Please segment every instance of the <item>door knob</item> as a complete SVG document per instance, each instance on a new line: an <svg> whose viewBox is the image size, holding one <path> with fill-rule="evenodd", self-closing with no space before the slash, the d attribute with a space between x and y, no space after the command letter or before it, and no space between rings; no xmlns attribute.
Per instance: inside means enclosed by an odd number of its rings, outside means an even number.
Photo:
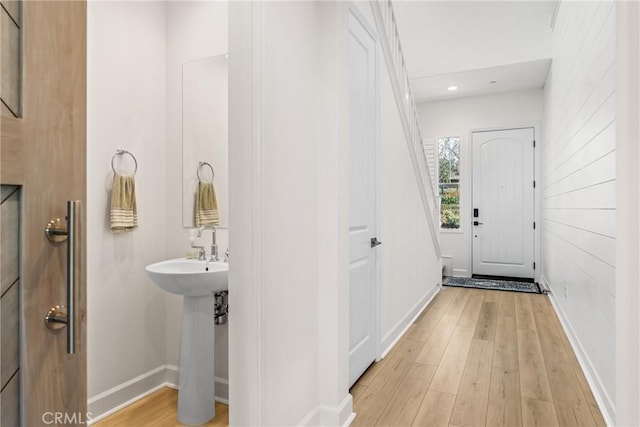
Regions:
<svg viewBox="0 0 640 427"><path fill-rule="evenodd" d="M483 225L483 224L482 222L474 221L473 224L474 226Z"/></svg>
<svg viewBox="0 0 640 427"><path fill-rule="evenodd" d="M378 241L377 237L374 237L370 239L371 245L372 248L381 244L383 243L380 241Z"/></svg>

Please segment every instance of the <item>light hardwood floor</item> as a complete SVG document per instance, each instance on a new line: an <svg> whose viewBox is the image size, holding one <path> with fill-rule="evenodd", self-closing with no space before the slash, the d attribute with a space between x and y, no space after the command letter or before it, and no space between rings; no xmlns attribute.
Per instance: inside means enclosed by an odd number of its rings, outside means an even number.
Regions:
<svg viewBox="0 0 640 427"><path fill-rule="evenodd" d="M575 356L547 297L542 295L445 287L386 358L371 366L351 389L356 415L353 426L510 426L605 426L604 421Z"/></svg>
<svg viewBox="0 0 640 427"><path fill-rule="evenodd" d="M606 426L573 352L547 297L542 295L445 287L386 358L370 367L351 389L356 417L353 426L489 426L493 427L542 426ZM95 424L96 427L176 426L177 391L166 388ZM208 426L228 426L228 406L216 403L217 416Z"/></svg>
<svg viewBox="0 0 640 427"><path fill-rule="evenodd" d="M106 418L94 424L95 427L144 427L148 426L159 427L169 427L180 426L183 424L178 423L176 418L177 412L177 390L169 388L163 388ZM229 423L229 419L228 406L220 403L216 402L216 414L215 418L205 425L211 427L226 427Z"/></svg>

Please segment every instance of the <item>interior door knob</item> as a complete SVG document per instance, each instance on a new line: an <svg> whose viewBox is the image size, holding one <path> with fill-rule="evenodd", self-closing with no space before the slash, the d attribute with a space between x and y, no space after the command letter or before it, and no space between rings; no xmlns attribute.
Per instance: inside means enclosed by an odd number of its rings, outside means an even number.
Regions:
<svg viewBox="0 0 640 427"><path fill-rule="evenodd" d="M374 237L370 239L372 248L381 244L383 243L380 241L378 241L377 237Z"/></svg>

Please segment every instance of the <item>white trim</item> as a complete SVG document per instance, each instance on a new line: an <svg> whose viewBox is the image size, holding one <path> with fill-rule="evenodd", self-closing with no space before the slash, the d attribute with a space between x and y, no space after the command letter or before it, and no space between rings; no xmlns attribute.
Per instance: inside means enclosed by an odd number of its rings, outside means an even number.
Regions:
<svg viewBox="0 0 640 427"><path fill-rule="evenodd" d="M541 251L541 233L542 229L541 212L541 154L542 152L541 147L542 139L541 126L540 122L524 122L509 125L470 129L469 134L469 139L471 158L470 178L469 199L471 204L468 208L473 209L473 133L511 130L533 128L535 145L534 152L534 179L536 183L534 190L534 220L536 224L536 228L534 231L534 260L535 264L534 275L534 281L541 281L542 264ZM467 239L468 244L469 270L473 273L473 234L471 231ZM465 276L470 277L471 275Z"/></svg>
<svg viewBox="0 0 640 427"><path fill-rule="evenodd" d="M453 275L453 273L454 257L450 255L444 256L444 254L441 258L441 276L443 277L446 275Z"/></svg>
<svg viewBox="0 0 640 427"><path fill-rule="evenodd" d="M441 256L441 251L439 235L439 220L435 219L436 214L439 215L438 206L438 198L428 170L428 165L424 151L424 145L418 123L416 129L411 129L412 123L408 118L416 113L415 100L411 94L410 112L405 104L405 96L412 93L410 87L406 87L407 93L401 90L400 80L394 59L398 54L402 61L402 71L406 74L402 52L394 44L395 50L391 52L392 47L387 35L388 24L386 26L382 8L386 6L386 12L393 15L391 3L385 3L372 0L370 2L374 20L376 24L376 28L380 29L380 46L386 63L386 67L389 74L398 112L404 133L404 139L408 149L424 210L432 238L431 240L438 260ZM415 145L414 132L417 132L420 141L421 155L425 160L426 177L429 181L429 185L425 185L422 174ZM435 205L432 210L429 201L429 195L433 195ZM395 20L392 20L392 31L396 30Z"/></svg>
<svg viewBox="0 0 640 427"><path fill-rule="evenodd" d="M442 288L438 282L422 299L418 301L396 325L392 329L383 339L381 345L385 349L379 359L383 359L406 333L410 327L422 313Z"/></svg>
<svg viewBox="0 0 640 427"><path fill-rule="evenodd" d="M551 0L554 4L554 9L551 17L549 23L549 28L550 28L552 32L554 32L557 19L557 18L559 11L561 0Z"/></svg>
<svg viewBox="0 0 640 427"><path fill-rule="evenodd" d="M334 425L347 427L351 424L356 415L352 410L353 403L351 394L347 393L347 395L339 405L332 407L320 404L316 406L303 417L295 426L307 426L330 425Z"/></svg>
<svg viewBox="0 0 640 427"><path fill-rule="evenodd" d="M367 21L360 10L352 4L351 11L356 11L356 17L360 14L359 20L370 35L374 42L374 62L375 90L374 97L375 109L374 113L375 127L374 146L375 144L375 169L376 225L376 233L380 241L385 242L383 223L382 186L381 174L382 170L380 132L381 124L380 87L381 83L380 60L379 50L381 49L379 37L377 33L369 23L363 23L363 21ZM378 249L375 256L376 262L375 305L375 354L378 361L381 356L382 352L381 340L382 330L382 308L383 292L382 279L383 251Z"/></svg>
<svg viewBox="0 0 640 427"><path fill-rule="evenodd" d="M246 308L254 309L254 320L251 332L253 333L255 342L255 355L252 361L255 365L255 386L257 391L253 409L257 413L250 419L264 421L263 405L262 368L262 325L263 321L262 270L263 194L263 165L262 145L265 128L263 113L266 109L263 93L264 65L265 61L264 44L266 39L264 22L264 5L259 3L252 6L252 57L251 82L252 90L251 94L252 102L251 121L252 127L250 144L252 149L251 170L251 199L255 209L255 213L252 217L252 263L248 265L252 272L252 281L248 284L254 297L251 306ZM245 353L253 349L246 348Z"/></svg>
<svg viewBox="0 0 640 427"><path fill-rule="evenodd" d="M358 21L362 25L365 30L371 37L374 41L376 45L376 49L381 48L379 44L380 40L380 36L375 27L375 23L371 23L354 1L349 1L349 10ZM378 56L376 51L376 60Z"/></svg>
<svg viewBox="0 0 640 427"><path fill-rule="evenodd" d="M534 281L538 283L541 279L542 268L541 245L542 240L541 237L542 229L541 204L542 196L541 191L542 187L541 170L542 148L542 135L540 122L535 122L532 126L534 129L534 139L535 143L534 152L534 180L536 183L534 190L534 219L536 226L534 233L534 260L535 264L534 275Z"/></svg>
<svg viewBox="0 0 640 427"><path fill-rule="evenodd" d="M607 426L613 426L615 418L615 406L591 361L578 338L560 305L557 301L555 295L549 294L549 299L557 315L564 332L567 337L584 375L597 403L599 409L602 414ZM540 280L546 287L551 288L550 284L546 277L542 275Z"/></svg>
<svg viewBox="0 0 640 427"><path fill-rule="evenodd" d="M215 401L228 405L229 405L229 395L228 391L229 387L229 383L228 379L222 378L215 375Z"/></svg>
<svg viewBox="0 0 640 427"><path fill-rule="evenodd" d="M317 38L317 58L324 58L319 62L318 77L324 89L318 93L317 101L318 109L317 123L322 124L316 133L318 217L326 219L317 223L317 265L324 265L318 272L318 310L317 315L318 359L317 380L318 388L317 402L311 402L310 405L325 404L331 406L337 405L343 400L349 389L349 334L348 321L349 317L348 230L347 191L348 155L347 108L346 97L348 80L344 70L346 66L348 3L323 3L318 5L316 21L322 29ZM349 414L353 408L348 408Z"/></svg>
<svg viewBox="0 0 640 427"><path fill-rule="evenodd" d="M97 422L123 409L157 391L169 385L165 384L161 384L153 388L130 399L129 400L106 411L97 416L93 416L94 412L89 405L88 412L89 416L90 414L90 419L86 420L88 425L92 425Z"/></svg>
<svg viewBox="0 0 640 427"><path fill-rule="evenodd" d="M383 216L381 183L380 126L381 119L380 118L380 56L378 52L381 48L380 43L379 36L373 25L367 19L357 5L353 1L349 3L348 10L373 40L374 44L374 50L373 52L375 88L374 98L375 108L374 114L375 126L374 136L373 140L375 153L374 152L375 184L375 228L376 236L380 241L384 242L383 223L382 218ZM375 279L374 290L375 320L374 331L375 353L376 360L380 360L382 349L381 342L382 292L382 269L383 259L382 250L375 250Z"/></svg>
<svg viewBox="0 0 640 427"><path fill-rule="evenodd" d="M166 364L166 383L170 388L178 389L179 379L179 367L175 365ZM218 379L216 376L216 381Z"/></svg>
<svg viewBox="0 0 640 427"><path fill-rule="evenodd" d="M455 269L454 267L453 272L453 277L471 277L471 275L467 269Z"/></svg>
<svg viewBox="0 0 640 427"><path fill-rule="evenodd" d="M456 229L454 229L440 228L440 233L443 234L464 234L465 232L465 230L460 227Z"/></svg>
<svg viewBox="0 0 640 427"><path fill-rule="evenodd" d="M354 412L353 411L347 420L342 426L343 427L347 427L351 425L355 419L356 417L356 413Z"/></svg>
<svg viewBox="0 0 640 427"><path fill-rule="evenodd" d="M148 378L161 372L164 373L166 369L167 365L162 365L154 369L131 379L99 394L88 399L88 404L91 404L104 398L112 394L128 388ZM163 377L163 383L164 381L164 375Z"/></svg>
<svg viewBox="0 0 640 427"><path fill-rule="evenodd" d="M374 47L373 51L374 97L374 110L373 114L374 126L373 138L374 162L374 170L375 180L374 184L375 202L375 223L373 227L376 236L380 241L384 242L382 214L382 198L380 140L380 68L379 64L380 60L379 49L381 49L379 35L360 9L351 1L348 8L349 13L372 39ZM374 296L374 354L375 360L380 360L382 351L381 339L382 329L382 271L383 257L382 250L376 249L374 253L375 270ZM349 184L347 179L345 191L348 193ZM347 32L352 32L348 23Z"/></svg>
<svg viewBox="0 0 640 427"><path fill-rule="evenodd" d="M263 424L264 415L263 358L262 326L263 322L262 273L263 230L263 152L262 141L265 129L262 113L265 109L263 91L265 43L264 2L229 2L229 51L234 52L229 59L229 90L235 94L229 101L229 138L235 142L230 145L229 157L230 193L236 196L229 199L230 209L229 228L235 231L229 234L230 246L234 248L234 261L229 270L230 304L237 308L233 321L229 323L229 381L235 385L230 389L229 400L236 409L230 413L230 424L255 425Z"/></svg>
<svg viewBox="0 0 640 427"><path fill-rule="evenodd" d="M321 405L317 405L310 411L297 423L296 422L296 426L305 426L318 425L320 424L319 419L319 406Z"/></svg>
<svg viewBox="0 0 640 427"><path fill-rule="evenodd" d="M179 372L179 368L174 365L165 364L113 387L88 399L88 413L91 414L91 418L88 422L89 426L123 409L141 399L165 387L174 389L178 389L177 382ZM228 380L220 377L215 377L216 385L216 401L223 403L228 404Z"/></svg>
<svg viewBox="0 0 640 427"><path fill-rule="evenodd" d="M640 295L638 285L640 277L640 267L638 261L640 257L640 193L639 189L640 175L638 168L640 161L640 151L638 143L640 139L640 77L640 4L635 2L615 2L615 39L616 47L615 58L616 80L615 92L616 104L615 130L616 134L616 205L615 314L615 373L616 421L618 425L638 425L640 421L640 408L638 404L640 400L640 318L639 313Z"/></svg>

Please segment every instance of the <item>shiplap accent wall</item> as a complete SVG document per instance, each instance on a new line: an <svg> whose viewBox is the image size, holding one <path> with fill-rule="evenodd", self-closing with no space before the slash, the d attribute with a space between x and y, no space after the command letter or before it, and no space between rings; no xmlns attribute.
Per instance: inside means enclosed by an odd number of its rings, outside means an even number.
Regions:
<svg viewBox="0 0 640 427"><path fill-rule="evenodd" d="M1 337L0 348L0 400L1 404L0 413L0 426L16 426L20 424L19 403L20 380L19 371L20 346L19 337L19 230L20 194L18 186L1 185L0 190L0 239L1 243L0 252L1 263L0 294L0 333Z"/></svg>
<svg viewBox="0 0 640 427"><path fill-rule="evenodd" d="M543 278L551 288L554 303L573 342L576 351L609 420L615 419L615 330L614 326L615 310L616 168L615 101L615 3L608 1L593 2L561 2L552 41L553 61L545 88L544 144L541 164L542 178L542 217L543 221L542 242Z"/></svg>

